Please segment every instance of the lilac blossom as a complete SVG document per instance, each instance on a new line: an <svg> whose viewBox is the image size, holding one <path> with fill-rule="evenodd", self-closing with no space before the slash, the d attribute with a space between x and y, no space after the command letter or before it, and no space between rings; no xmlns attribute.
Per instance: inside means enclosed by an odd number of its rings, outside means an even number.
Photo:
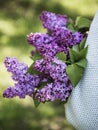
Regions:
<svg viewBox="0 0 98 130"><path fill-rule="evenodd" d="M52 101L57 100L66 101L67 97L69 96L71 91L72 91L72 86L69 81L68 77L66 73L66 64L56 58L54 58L52 62L48 62L48 63L44 60L38 60L37 63L36 61L34 66L35 68L36 69L41 72L45 72L43 73L48 74L48 78L49 76L50 78L53 82L48 84L43 88L41 90L37 90L35 94L35 98L40 102ZM40 61L40 65L39 63Z"/></svg>
<svg viewBox="0 0 98 130"><path fill-rule="evenodd" d="M27 39L28 43L29 43L37 48L39 45L43 44L47 44L51 43L52 39L53 41L52 37L47 34L39 33L29 33L31 34L27 35Z"/></svg>
<svg viewBox="0 0 98 130"><path fill-rule="evenodd" d="M39 59L41 60L36 60L33 67L34 69L40 72L44 72L46 67L46 63L48 63L43 59Z"/></svg>
<svg viewBox="0 0 98 130"><path fill-rule="evenodd" d="M21 98L25 98L26 94L27 95L31 96L34 92L34 87L35 89L36 85L37 87L40 81L40 77L36 75L32 75L28 73L27 72L28 68L26 64L18 62L16 58L12 58L6 57L5 61L5 65L8 71L12 73L12 77L14 81L15 80L16 82L14 87L9 87L4 91L3 96L9 98L16 97L14 96L19 96Z"/></svg>
<svg viewBox="0 0 98 130"><path fill-rule="evenodd" d="M69 21L66 15L61 15L49 12L45 11L43 11L40 17L41 20L43 24L44 29L45 28L49 30L47 31L53 31L54 28L59 27L66 26L66 23Z"/></svg>
<svg viewBox="0 0 98 130"><path fill-rule="evenodd" d="M9 58L7 57L5 61L5 66L6 66L8 71L12 73L13 76L15 81L17 81L14 87L9 87L4 91L3 96L8 98L12 98L16 96L20 97L21 98L25 98L26 95L32 96L34 94L36 99L41 102L50 101L58 100L62 101L66 101L72 89L71 83L69 86L69 82L68 77L66 73L66 64L56 58L54 58L51 62L44 59L38 60L36 61L34 65L34 69L44 73L44 78L43 78L40 76L34 75L30 75L32 74L27 73L27 66L24 64L19 62L14 58ZM40 90L39 91L38 87L41 82L46 82L47 84L45 87ZM49 79L53 79L50 81L52 81L51 83L47 83L48 78ZM17 78L17 74L21 74L19 75L19 78ZM35 86L37 89L37 91L35 91ZM20 66L23 65L23 67Z"/></svg>
<svg viewBox="0 0 98 130"><path fill-rule="evenodd" d="M81 42L83 38L83 34L82 34L78 32L76 32L72 33L71 30L70 30L65 27L57 27L59 28L55 28L53 31L52 36L55 42L57 43L58 47L58 52L64 52L66 54L67 58L69 57L69 53L68 48L70 48L75 45L80 43Z"/></svg>
<svg viewBox="0 0 98 130"><path fill-rule="evenodd" d="M65 84L68 80L68 77L66 73L66 64L60 60L59 60L55 57L55 58L51 60L53 61L48 62L50 61L46 62L48 61L44 59L38 60L34 63L34 69L40 72L42 72L49 75L52 79L56 81L57 80L58 81L65 82Z"/></svg>
<svg viewBox="0 0 98 130"><path fill-rule="evenodd" d="M32 34L34 33L29 34L27 39L29 43L35 47L39 53L40 54L46 59L50 60L55 57L55 55L59 52L65 52L66 56L67 54L67 59L69 54L68 52L68 48L70 48L74 45L79 44L83 38L83 35L78 32L76 32L72 33L71 30L70 30L65 27L58 27L54 29L51 36L47 35L49 34L38 33Z"/></svg>
<svg viewBox="0 0 98 130"><path fill-rule="evenodd" d="M35 97L39 102L54 101L55 100L66 101L69 96L71 92L73 87L72 86L71 84L66 84L63 82L64 83L60 82L56 82L52 83L46 85L48 86L46 86L40 90L37 90L36 95L35 93Z"/></svg>
<svg viewBox="0 0 98 130"><path fill-rule="evenodd" d="M83 34L82 34L78 32L75 32L72 34L73 38L73 43L72 41L73 44L72 45L78 44L82 41L83 37Z"/></svg>
<svg viewBox="0 0 98 130"><path fill-rule="evenodd" d="M72 33L71 30L70 30L65 27L59 27L53 30L53 32L52 36L53 36L55 41L57 41L55 42L59 44L58 45L62 47L67 47L65 48L69 47L73 47L72 46L77 44L80 43L83 38L83 34L81 34L78 32L76 32Z"/></svg>
<svg viewBox="0 0 98 130"><path fill-rule="evenodd" d="M52 60L52 57L53 59L55 55L59 52L59 48L57 44L55 42L53 43L47 44L49 45L44 44L38 47L38 49L37 49L40 54L46 59L48 60Z"/></svg>
<svg viewBox="0 0 98 130"><path fill-rule="evenodd" d="M59 60L55 58L53 62L53 64L51 64L51 68L50 66L49 71L50 75L54 81L58 81L63 82L66 84L68 81L68 77L66 73L66 64Z"/></svg>
<svg viewBox="0 0 98 130"><path fill-rule="evenodd" d="M59 50L59 45L58 47L57 42L56 44L52 37L47 34L36 33L34 34L30 33L32 34L28 35L28 39L27 39L29 43L33 45L42 56L46 59L50 60L57 54Z"/></svg>
<svg viewBox="0 0 98 130"><path fill-rule="evenodd" d="M28 66L27 65L23 63L19 63L17 59L16 58L12 58L6 57L5 61L4 62L7 69L7 71L12 73L12 76L13 80L18 81L18 80L22 80L23 77L26 73L28 69Z"/></svg>
<svg viewBox="0 0 98 130"><path fill-rule="evenodd" d="M67 23L69 20L66 15L61 15L45 11L44 11L40 17L41 20L43 25L48 31L49 32L45 34L43 33L30 33L27 37L27 39L28 43L35 47L35 49L42 57L42 59L36 60L32 66L32 69L35 71L41 72L37 75L29 74L28 70L28 66L24 63L20 63L16 58L11 58L7 57L5 60L5 65L8 71L12 73L12 78L15 82L15 83L14 87L9 87L4 91L3 96L8 98L12 98L17 96L20 98L25 98L26 96L27 95L32 96L40 102L53 101L55 100L66 101L69 96L71 92L73 87L69 80L66 70L67 65L62 61L56 58L56 54L60 52L64 52L67 56L67 59L69 54L68 49L75 45L80 43L83 38L83 34L82 34L78 32L73 32L66 27ZM41 89L40 87L41 83L43 83L44 81L45 85ZM34 51L31 52L32 56L36 56ZM50 81L52 82L47 82Z"/></svg>

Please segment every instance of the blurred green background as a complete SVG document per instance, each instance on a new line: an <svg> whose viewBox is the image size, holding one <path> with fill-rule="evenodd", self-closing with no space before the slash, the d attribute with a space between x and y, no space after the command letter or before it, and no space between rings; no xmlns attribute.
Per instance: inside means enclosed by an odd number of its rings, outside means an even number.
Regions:
<svg viewBox="0 0 98 130"><path fill-rule="evenodd" d="M10 75L6 70L3 63L6 56L15 57L19 59L19 60L28 64L28 66L32 62L29 57L32 47L28 45L26 39L26 35L30 33L31 32L45 32L45 29L43 29L41 23L39 19L39 16L43 10L45 10L53 12L62 14L66 14L70 17L74 18L75 20L75 17L81 15L89 18L92 19L95 13L98 8L98 0L0 0L0 130L76 130L65 120L64 107L64 106L58 103L48 103L40 105L36 110L34 106L32 99L28 97L25 99L21 99L21 100L17 98L11 99L5 99L1 96L4 90L7 86L12 86L13 83L10 77Z"/></svg>

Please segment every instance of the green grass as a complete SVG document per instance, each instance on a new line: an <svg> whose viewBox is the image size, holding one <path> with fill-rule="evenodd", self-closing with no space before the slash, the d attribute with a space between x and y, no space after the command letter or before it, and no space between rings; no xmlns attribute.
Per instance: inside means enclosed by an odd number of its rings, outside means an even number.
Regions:
<svg viewBox="0 0 98 130"><path fill-rule="evenodd" d="M22 130L20 129L27 130L74 130L70 124L65 120L64 107L64 106L58 103L50 103L42 104L36 109L35 110L34 105L32 99L28 97L25 99L21 99L21 100L17 98L13 99L5 99L1 96L4 90L7 86L11 86L13 85L13 81L11 80L10 75L6 70L3 63L6 56L19 58L18 59L21 61L26 63L30 65L32 61L29 57L30 51L32 50L32 46L28 46L26 39L26 35L30 33L31 32L45 32L45 29L42 28L41 23L39 19L39 16L43 10L45 10L53 12L62 14L66 14L72 17L73 18L80 15L88 17L92 19L95 13L98 8L98 0L60 0L49 0L48 2L45 0L16 0L14 1L10 0L5 1L0 1L0 130Z"/></svg>

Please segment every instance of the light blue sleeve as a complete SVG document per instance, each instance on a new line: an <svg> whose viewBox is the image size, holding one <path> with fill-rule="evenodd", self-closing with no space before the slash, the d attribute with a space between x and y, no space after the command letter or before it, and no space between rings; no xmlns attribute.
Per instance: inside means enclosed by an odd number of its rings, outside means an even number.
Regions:
<svg viewBox="0 0 98 130"><path fill-rule="evenodd" d="M88 47L88 52L87 56L88 62L87 66L84 72L82 80L79 83L73 90L70 97L69 98L68 102L65 106L65 112L67 120L78 130L98 130L98 11L95 16L91 25L87 40L86 44L87 44L89 48Z"/></svg>

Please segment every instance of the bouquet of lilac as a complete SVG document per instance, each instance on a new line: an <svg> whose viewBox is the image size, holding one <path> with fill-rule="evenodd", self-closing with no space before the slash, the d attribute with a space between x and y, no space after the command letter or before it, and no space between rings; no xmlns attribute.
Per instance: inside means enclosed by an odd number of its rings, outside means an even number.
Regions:
<svg viewBox="0 0 98 130"><path fill-rule="evenodd" d="M7 69L7 71L12 73L12 78L15 82L15 86L13 87L9 87L4 91L3 96L7 98L12 98L17 96L20 98L25 98L26 96L27 95L32 97L36 106L40 103L50 102L53 101L58 100L65 103L70 95L71 92L73 88L77 85L81 78L83 73L84 68L86 67L87 61L86 56L88 47L86 46L85 48L85 43L87 35L91 22L91 21L85 18L81 17L76 18L76 20L74 21L66 16L67 15L62 15L51 13L52 12L43 11L40 17L41 22L42 20L43 27L47 30L46 34L42 33L30 33L27 37L27 39L28 43L34 47L34 49L31 53L32 64L28 67L25 63L21 63L15 58L6 57L5 62L4 62Z"/></svg>

